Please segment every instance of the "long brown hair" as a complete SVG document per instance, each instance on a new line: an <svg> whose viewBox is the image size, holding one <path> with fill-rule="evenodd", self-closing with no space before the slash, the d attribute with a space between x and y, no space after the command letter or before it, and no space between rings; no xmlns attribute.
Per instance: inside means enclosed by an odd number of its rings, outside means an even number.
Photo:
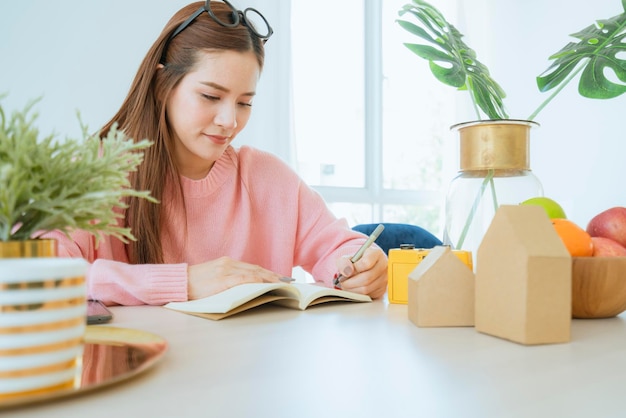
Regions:
<svg viewBox="0 0 626 418"><path fill-rule="evenodd" d="M262 70L264 61L264 44L245 26L241 24L233 28L221 26L204 11L192 23L170 41L166 51L164 67L159 65L167 41L176 28L206 2L202 1L189 4L178 11L169 21L141 63L128 94L118 112L100 131L105 136L114 123L135 141L147 138L154 144L144 152L144 160L136 172L130 173L131 185L138 190L149 190L156 199L161 201L166 182L171 182L176 192L175 198L184 203L178 172L172 156L174 139L166 118L166 102L171 92L196 63L200 50L233 50L242 52L253 51ZM153 264L164 263L161 241L161 224L163 205L155 204L142 199L129 198L125 218L125 226L130 227L137 240L126 245L129 261L134 264ZM232 12L223 2L211 1L211 9L221 21L232 21Z"/></svg>

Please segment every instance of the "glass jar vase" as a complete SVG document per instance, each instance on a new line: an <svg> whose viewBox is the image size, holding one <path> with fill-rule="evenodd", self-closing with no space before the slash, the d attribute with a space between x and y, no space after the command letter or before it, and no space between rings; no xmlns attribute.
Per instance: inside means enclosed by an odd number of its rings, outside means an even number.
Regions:
<svg viewBox="0 0 626 418"><path fill-rule="evenodd" d="M533 121L507 119L497 120L474 121L453 125L450 130L458 132L459 141L460 169L457 175L450 183L445 206L445 225L443 237L443 243L455 249L469 251L474 257L485 233L499 205L506 204L517 204L532 197L543 196L543 188L539 180L531 171L529 161L529 141L531 128L540 126Z"/></svg>

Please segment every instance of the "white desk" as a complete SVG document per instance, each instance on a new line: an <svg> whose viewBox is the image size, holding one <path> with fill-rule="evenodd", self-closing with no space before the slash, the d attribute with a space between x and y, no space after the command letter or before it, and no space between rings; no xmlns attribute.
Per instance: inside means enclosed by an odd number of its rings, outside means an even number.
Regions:
<svg viewBox="0 0 626 418"><path fill-rule="evenodd" d="M191 316L157 307L114 307L114 326L139 329L160 335L168 340L170 347L162 361L149 371L121 384L73 398L7 411L3 415L14 417L221 417L455 417L570 417L626 417L626 317L598 320L573 320L572 341L568 344L525 346L478 333L472 328L417 328L407 318L407 307L378 301L370 304L327 305L303 312L275 307L262 308L217 322Z"/></svg>

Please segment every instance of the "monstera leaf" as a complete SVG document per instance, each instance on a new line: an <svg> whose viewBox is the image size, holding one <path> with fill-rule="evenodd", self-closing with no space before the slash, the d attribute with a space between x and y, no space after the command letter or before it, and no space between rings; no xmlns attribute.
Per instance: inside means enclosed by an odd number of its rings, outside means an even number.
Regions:
<svg viewBox="0 0 626 418"><path fill-rule="evenodd" d="M608 99L616 97L626 92L626 60L617 56L626 52L626 44L624 40L626 36L626 0L622 0L622 6L625 12L607 20L601 20L577 33L570 35L579 39L580 43L569 43L557 53L553 54L550 58L555 60L553 64L536 79L540 91L544 92L556 88L554 92L527 118L533 120L537 115L576 75L582 71L578 90L582 97L601 99ZM611 81L607 78L605 69L615 74L622 84Z"/></svg>
<svg viewBox="0 0 626 418"><path fill-rule="evenodd" d="M475 51L466 45L462 39L463 35L451 24L447 22L441 13L431 5L421 0L413 0L412 4L405 5L399 12L400 17L406 14L412 15L416 20L416 24L406 20L398 20L397 23L406 30L431 44L429 45L410 43L403 44L417 55L429 61L431 71L438 80L460 90L468 90L475 106L479 107L490 119L503 119L508 117L503 104L503 100L506 96L504 91L490 75L488 68L477 59ZM476 109L477 115L480 120L480 112Z"/></svg>
<svg viewBox="0 0 626 418"><path fill-rule="evenodd" d="M553 91L527 119L533 120L542 109L571 81L581 73L578 90L581 96L596 99L608 99L616 97L626 92L626 4L626 0L621 0L624 13L605 20L599 20L581 31L571 35L580 41L576 43L570 43L549 58L554 61L550 67L535 79L541 92ZM469 91L475 106L479 107L490 119L503 119L508 117L502 102L506 96L501 87L492 79L486 66L476 59L476 53L462 41L462 35L436 8L422 0L413 0L398 12L400 16L406 15L415 17L415 23L404 20L398 20L399 25L411 33L428 42L428 44L404 43L408 48L419 56L429 61L431 70L437 79L450 86ZM480 120L480 112L476 108L476 112Z"/></svg>
<svg viewBox="0 0 626 418"><path fill-rule="evenodd" d="M569 43L557 53L553 54L550 58L556 61L541 75L536 79L540 91L544 92L556 87L561 83L569 81L569 74L575 75L582 70L578 90L583 97L598 99L608 99L616 97L626 92L626 59L617 57L618 54L626 54L626 0L621 0L625 13L613 17L607 20L598 20L596 25L591 25L581 31L570 35L580 40L580 43ZM605 73L605 69L611 70L622 83L619 84L608 79ZM571 72L577 67L577 72Z"/></svg>

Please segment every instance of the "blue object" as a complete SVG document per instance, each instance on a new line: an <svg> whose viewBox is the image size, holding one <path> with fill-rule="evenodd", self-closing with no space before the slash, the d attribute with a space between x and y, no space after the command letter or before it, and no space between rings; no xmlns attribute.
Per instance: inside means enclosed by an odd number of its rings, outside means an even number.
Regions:
<svg viewBox="0 0 626 418"><path fill-rule="evenodd" d="M388 255L389 249L400 248L400 244L408 244L412 245L416 248L432 248L438 245L442 245L442 241L428 231L418 226L409 224L399 223L383 223L385 228L375 242ZM380 224L378 222L373 224L360 224L353 227L352 229L367 235L371 234L374 229Z"/></svg>

